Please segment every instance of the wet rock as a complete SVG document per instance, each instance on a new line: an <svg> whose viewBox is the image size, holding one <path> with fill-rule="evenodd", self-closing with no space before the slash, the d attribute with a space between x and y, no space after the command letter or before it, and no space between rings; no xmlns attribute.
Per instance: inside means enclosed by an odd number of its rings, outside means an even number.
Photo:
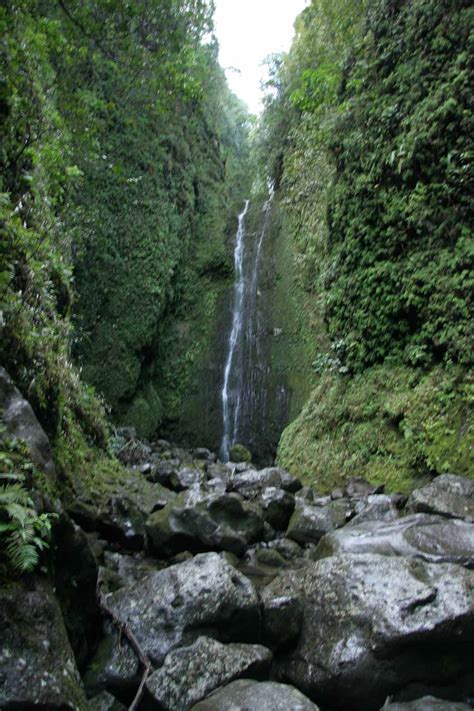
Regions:
<svg viewBox="0 0 474 711"><path fill-rule="evenodd" d="M300 634L303 616L303 602L298 594L283 595L279 597L275 597L273 591L267 587L261 593L262 608L263 630L264 639L266 643L275 648L283 646L296 638Z"/></svg>
<svg viewBox="0 0 474 711"><path fill-rule="evenodd" d="M318 542L325 534L344 525L350 517L350 509L346 500L342 499L338 501L331 502L324 506L317 506L308 504L297 498L295 510L290 520L286 534L287 537L301 544Z"/></svg>
<svg viewBox="0 0 474 711"><path fill-rule="evenodd" d="M233 474L248 471L256 471L256 467L250 462L243 461L241 462L234 462L230 461L225 464L226 468Z"/></svg>
<svg viewBox="0 0 474 711"><path fill-rule="evenodd" d="M89 702L89 711L126 711L127 707L122 704L110 694L107 692L103 692L92 698Z"/></svg>
<svg viewBox="0 0 474 711"><path fill-rule="evenodd" d="M40 577L29 578L28 585L16 583L0 590L0 708L5 711L12 709L45 708L51 711L82 711L89 708L87 703L57 600L49 583Z"/></svg>
<svg viewBox="0 0 474 711"><path fill-rule="evenodd" d="M298 690L291 686L275 682L260 682L244 679L235 681L216 691L207 698L192 707L192 711L318 711L318 707Z"/></svg>
<svg viewBox="0 0 474 711"><path fill-rule="evenodd" d="M168 711L184 711L219 687L243 676L256 679L263 678L269 670L273 655L268 649L259 645L235 644L225 645L213 639L204 636L198 638L192 645L178 649L168 654L161 668L152 675L147 682L147 694L159 708Z"/></svg>
<svg viewBox="0 0 474 711"><path fill-rule="evenodd" d="M170 485L177 491L181 491L196 486L204 486L207 481L207 476L204 470L186 467L173 472L170 478Z"/></svg>
<svg viewBox="0 0 474 711"><path fill-rule="evenodd" d="M229 494L205 495L191 491L179 495L175 501L164 509L151 515L146 526L150 547L158 556L170 555L181 550L225 550L241 555L247 546L262 537L264 530L264 523L260 510L234 493Z"/></svg>
<svg viewBox="0 0 474 711"><path fill-rule="evenodd" d="M129 626L144 651L156 665L161 664L168 653L175 648L188 644L204 633L219 637L224 641L254 641L259 626L259 602L254 588L250 581L225 560L223 556L213 553L197 555L190 560L152 574L130 588L125 588L107 597L107 604L121 622Z"/></svg>
<svg viewBox="0 0 474 711"><path fill-rule="evenodd" d="M407 510L415 512L440 514L447 517L461 518L474 523L474 480L450 474L444 474L437 477L428 485L414 491L409 498L407 505Z"/></svg>
<svg viewBox="0 0 474 711"><path fill-rule="evenodd" d="M414 514L392 522L378 521L370 521L356 525L350 525L328 534L322 538L317 549L317 557L322 557L345 553L350 554L373 553L390 556L415 556L429 562L450 562L474 568L474 525L463 521L424 514Z"/></svg>
<svg viewBox="0 0 474 711"><path fill-rule="evenodd" d="M97 605L96 592L98 573L98 564L88 536L72 520L67 514L63 513L54 525L52 551L54 555L54 582L57 596L60 602L69 638L80 670L97 642L97 630L100 626L100 613Z"/></svg>
<svg viewBox="0 0 474 711"><path fill-rule="evenodd" d="M176 458L172 459L159 459L153 462L152 469L146 476L149 481L155 483L159 483L165 487L172 488L172 477L176 474L179 469L181 464L181 460Z"/></svg>
<svg viewBox="0 0 474 711"><path fill-rule="evenodd" d="M43 471L51 477L55 476L55 468L51 446L47 436L36 417L30 404L22 395L5 369L0 366L0 409L2 413L2 422L6 429L6 436L26 441L33 462Z"/></svg>
<svg viewBox="0 0 474 711"><path fill-rule="evenodd" d="M162 508L175 498L176 494L158 483L153 484L144 479L136 472L129 471L126 478L110 483L110 491L105 491L93 501L78 499L68 508L68 512L75 521L88 532L96 531L106 540L116 542L131 550L142 550L145 540L145 526L148 516L154 511Z"/></svg>
<svg viewBox="0 0 474 711"><path fill-rule="evenodd" d="M295 501L293 495L279 488L273 487L269 487L263 490L261 497L258 502L262 510L264 519L276 530L286 530L290 519L295 507Z"/></svg>
<svg viewBox="0 0 474 711"><path fill-rule="evenodd" d="M414 701L386 703L379 711L471 711L472 706L459 702L449 701L431 696L426 696L422 698Z"/></svg>
<svg viewBox="0 0 474 711"><path fill-rule="evenodd" d="M105 635L101 641L84 675L84 684L89 696L104 689L125 701L133 698L140 681L141 675L140 665L137 657L126 638L118 632L116 628L107 621L104 626Z"/></svg>
<svg viewBox="0 0 474 711"><path fill-rule="evenodd" d="M279 472L276 468L269 468L258 471L256 470L249 470L234 473L231 484L233 490L250 499L261 496L264 490L269 487L277 488L281 488L281 476Z"/></svg>
<svg viewBox="0 0 474 711"><path fill-rule="evenodd" d="M314 498L315 500L314 492L312 488L308 486L303 486L295 495L295 500L300 501L305 503L314 504ZM328 496L327 503L329 503L331 499Z"/></svg>
<svg viewBox="0 0 474 711"><path fill-rule="evenodd" d="M127 555L116 552L104 551L104 558L105 566L116 574L117 587L123 587L138 582L149 574L157 570L157 562L152 559L143 557L141 554Z"/></svg>
<svg viewBox="0 0 474 711"><path fill-rule="evenodd" d="M215 462L217 457L214 452L213 454L209 449L200 447L202 448L197 448L193 450L193 455L195 459L208 461L209 462Z"/></svg>
<svg viewBox="0 0 474 711"><path fill-rule="evenodd" d="M345 495L352 498L365 497L371 495L384 493L384 485L380 485L374 486L361 477L351 477L345 484L344 489Z"/></svg>
<svg viewBox="0 0 474 711"><path fill-rule="evenodd" d="M286 561L292 561L299 558L303 555L303 550L296 542L291 540L287 538L278 538L267 544L268 548L274 549L280 553L284 557Z"/></svg>
<svg viewBox="0 0 474 711"><path fill-rule="evenodd" d="M377 495L369 495L368 497L356 502L354 509L356 513L355 517L347 524L350 526L357 525L366 521L393 521L400 517L400 503L404 500L403 496L401 501L399 497L381 494Z"/></svg>
<svg viewBox="0 0 474 711"><path fill-rule="evenodd" d="M267 603L273 598L299 595L303 604L303 625L295 648L278 662L277 676L294 684L320 703L336 709L378 710L388 696L417 683L423 693L430 693L434 686L445 691L457 686L462 678L470 678L472 687L472 661L468 652L474 641L474 573L459 566L450 564L431 564L412 559L363 554L329 557L300 570L284 572L265 591Z"/></svg>
<svg viewBox="0 0 474 711"><path fill-rule="evenodd" d="M118 631L108 621L105 625L105 635L98 647L87 669L83 679L86 690L90 697L104 690L120 697L133 697L134 693L140 682L140 665L135 653L124 636L119 635Z"/></svg>

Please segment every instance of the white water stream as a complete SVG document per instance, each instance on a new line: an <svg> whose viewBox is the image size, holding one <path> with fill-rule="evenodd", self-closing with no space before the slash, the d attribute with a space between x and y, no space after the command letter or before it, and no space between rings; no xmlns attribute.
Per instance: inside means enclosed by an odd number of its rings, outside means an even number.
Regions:
<svg viewBox="0 0 474 711"><path fill-rule="evenodd" d="M243 210L238 217L238 227L234 255L234 261L235 275L233 308L232 327L229 339L228 355L224 371L224 379L222 391L223 419L223 435L220 454L223 461L228 461L230 447L235 443L231 439L231 427L232 419L229 398L229 389L230 378L236 347L242 332L243 323L244 275L243 264L245 232L245 218L249 205L248 199Z"/></svg>
<svg viewBox="0 0 474 711"><path fill-rule="evenodd" d="M235 279L233 301L232 326L229 338L227 358L225 365L222 392L223 429L220 453L222 461L228 461L231 447L237 443L242 423L241 420L246 418L254 402L254 355L259 352L258 335L258 311L257 302L259 270L263 243L268 225L273 191L271 187L269 197L263 207L264 220L257 241L246 247L246 237L245 220L250 201L246 201L244 209L239 215L234 254Z"/></svg>

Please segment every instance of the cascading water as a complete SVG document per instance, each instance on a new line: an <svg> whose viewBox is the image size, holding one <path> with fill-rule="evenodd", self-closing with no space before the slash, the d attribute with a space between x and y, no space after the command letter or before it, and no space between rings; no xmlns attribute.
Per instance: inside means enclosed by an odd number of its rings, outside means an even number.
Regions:
<svg viewBox="0 0 474 711"><path fill-rule="evenodd" d="M234 442L233 435L235 430L235 416L232 417L230 398L230 380L236 352L242 331L243 321L244 281L244 271L243 266L245 231L245 218L250 202L246 200L244 209L238 218L238 227L234 255L234 261L235 275L232 326L229 338L228 353L224 371L224 379L222 391L223 421L223 435L220 454L223 461L228 461L230 448Z"/></svg>
<svg viewBox="0 0 474 711"><path fill-rule="evenodd" d="M258 384L259 360L259 313L257 303L259 275L263 243L267 230L274 189L270 188L269 198L263 206L263 222L257 239L247 244L246 235L245 220L249 207L249 201L246 201L244 209L239 216L234 253L235 280L234 285L232 324L229 339L222 391L223 433L220 451L221 458L226 462L229 458L230 449L238 442L243 442L242 436L246 427L252 420L253 410L257 404L256 394L264 398L263 390Z"/></svg>

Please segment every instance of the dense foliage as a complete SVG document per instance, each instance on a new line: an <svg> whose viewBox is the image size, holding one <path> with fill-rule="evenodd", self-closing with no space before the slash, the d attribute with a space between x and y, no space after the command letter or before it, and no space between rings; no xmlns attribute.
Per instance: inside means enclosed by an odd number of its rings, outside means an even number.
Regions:
<svg viewBox="0 0 474 711"><path fill-rule="evenodd" d="M172 383L166 381L167 362L183 352L183 394L192 375L193 359L187 353L199 344L203 350L217 290L230 273L225 244L226 221L246 187L246 137L249 119L242 104L229 91L216 58L217 49L212 36L212 4L204 0L168 0L157 2L48 2L21 0L4 3L0 11L2 64L0 93L2 185L2 238L1 247L2 331L1 359L33 404L50 433L78 427L92 440L105 444L105 421L93 393L84 387L71 362L71 349L82 365L84 379L102 392L114 411L149 434L159 425ZM196 334L183 343L176 338L163 355L163 348L185 302L188 316L202 305L204 293L211 302ZM158 376L153 358L158 349L162 357Z"/></svg>
<svg viewBox="0 0 474 711"><path fill-rule="evenodd" d="M366 2L314 0L298 19L296 38L289 54L277 60L261 138L263 159L278 185L288 214L290 235L295 246L295 262L304 292L314 295L315 340L321 350L313 365L322 380L301 416L285 433L280 449L280 461L330 485L339 476L358 470L379 481L386 475L393 485L405 486L415 472L462 471L472 444L469 413L472 406L472 387L466 379L466 366L472 363L472 209L469 202L472 191L472 108L468 62L472 8L468 2L417 0L402 3L385 0ZM393 423L386 420L381 403L391 399L394 388L406 403ZM357 403L357 427L345 404ZM387 449L378 441L382 431L386 442L397 441ZM327 331L331 344L328 348L320 334ZM430 370L439 363L443 369L431 377ZM428 454L434 450L444 453L437 458ZM369 368L382 364L373 374Z"/></svg>

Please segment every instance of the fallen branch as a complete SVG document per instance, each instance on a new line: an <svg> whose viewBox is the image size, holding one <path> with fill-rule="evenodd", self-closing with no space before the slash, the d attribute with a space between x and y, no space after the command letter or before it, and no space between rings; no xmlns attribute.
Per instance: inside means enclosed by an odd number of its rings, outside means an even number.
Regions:
<svg viewBox="0 0 474 711"><path fill-rule="evenodd" d="M104 598L98 589L97 599L101 610L109 616L114 624L119 628L120 634L124 634L136 654L143 669L141 681L135 696L129 708L129 711L136 711L143 696L146 682L153 668L151 663L148 657L142 649L135 635L128 625L118 618L113 611L107 604Z"/></svg>

